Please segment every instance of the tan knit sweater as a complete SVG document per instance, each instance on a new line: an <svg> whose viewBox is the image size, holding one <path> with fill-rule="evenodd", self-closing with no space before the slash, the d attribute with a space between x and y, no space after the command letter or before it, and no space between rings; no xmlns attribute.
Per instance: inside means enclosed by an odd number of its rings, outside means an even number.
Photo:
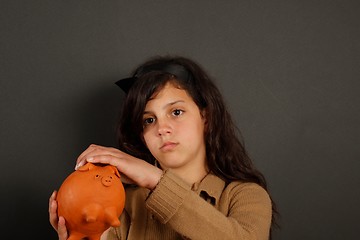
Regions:
<svg viewBox="0 0 360 240"><path fill-rule="evenodd" d="M233 182L226 186L224 181L212 174L208 174L200 183L190 186L169 170L165 174L153 192L146 189L137 187L126 187L126 208L120 218L121 226L117 228L112 228L108 235L108 240L120 239L137 240L148 239L165 240L169 239L220 240L232 239L247 240L268 240L271 221L271 201L267 192L257 184L249 183Z"/></svg>

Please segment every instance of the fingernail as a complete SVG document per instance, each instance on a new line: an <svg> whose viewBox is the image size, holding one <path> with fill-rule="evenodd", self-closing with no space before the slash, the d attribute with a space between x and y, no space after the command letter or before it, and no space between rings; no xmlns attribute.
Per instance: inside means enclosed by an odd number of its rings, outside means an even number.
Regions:
<svg viewBox="0 0 360 240"><path fill-rule="evenodd" d="M79 168L80 162L76 164L75 169L76 170Z"/></svg>
<svg viewBox="0 0 360 240"><path fill-rule="evenodd" d="M93 157L89 157L86 159L88 162L92 162L94 158Z"/></svg>

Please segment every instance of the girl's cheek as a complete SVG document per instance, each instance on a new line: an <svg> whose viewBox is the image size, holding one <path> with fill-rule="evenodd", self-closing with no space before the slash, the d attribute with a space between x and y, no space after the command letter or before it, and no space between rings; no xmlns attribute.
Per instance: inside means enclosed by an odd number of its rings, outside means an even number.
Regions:
<svg viewBox="0 0 360 240"><path fill-rule="evenodd" d="M151 141L152 143L151 138L149 138L149 133L144 133L143 138L144 143L150 151L151 147Z"/></svg>

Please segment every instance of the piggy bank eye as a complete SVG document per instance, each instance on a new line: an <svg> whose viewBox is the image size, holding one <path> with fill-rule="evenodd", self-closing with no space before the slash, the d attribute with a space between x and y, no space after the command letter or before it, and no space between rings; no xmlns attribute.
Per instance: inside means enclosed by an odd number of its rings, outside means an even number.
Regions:
<svg viewBox="0 0 360 240"><path fill-rule="evenodd" d="M94 178L99 178L101 176L98 174L94 176L96 177Z"/></svg>

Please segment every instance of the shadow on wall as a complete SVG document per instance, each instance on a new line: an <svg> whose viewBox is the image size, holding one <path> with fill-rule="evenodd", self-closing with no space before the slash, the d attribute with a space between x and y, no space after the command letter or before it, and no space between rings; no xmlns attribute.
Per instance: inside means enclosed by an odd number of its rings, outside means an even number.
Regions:
<svg viewBox="0 0 360 240"><path fill-rule="evenodd" d="M119 88L114 84L109 86L107 85L101 89L96 89L91 92L91 96L83 101L83 104L74 109L75 110L74 115L76 115L76 119L74 119L77 129L77 133L81 138L81 145L85 148L92 143L107 146L117 146L115 131L119 113L123 98L123 94Z"/></svg>
<svg viewBox="0 0 360 240"><path fill-rule="evenodd" d="M2 201L1 224L2 228L11 236L11 239L28 239L32 237L43 239L57 239L57 234L52 228L49 222L48 209L48 193L43 191L45 190L24 184L19 183L16 185L12 186L6 194L2 193L1 197L5 204L4 206Z"/></svg>
<svg viewBox="0 0 360 240"><path fill-rule="evenodd" d="M55 108L54 113L60 118L57 122L59 126L48 126L58 128L54 134L60 134L57 136L50 136L53 132L41 139L52 137L51 138L46 148L29 156L25 160L25 164L19 164L16 171L6 173L7 178L1 183L1 187L4 191L1 195L1 226L9 232L14 239L27 239L30 237L35 237L43 239L57 239L57 234L52 228L49 222L48 209L48 201L52 191L58 188L62 182L74 169L75 159L89 144L94 143L109 146L116 146L115 133L115 128L119 112L123 97L122 93L114 83L114 86L101 83L102 87L92 91L87 90L78 100L68 100L60 104L64 104L61 109L67 109L58 114L56 111L62 111Z"/></svg>

